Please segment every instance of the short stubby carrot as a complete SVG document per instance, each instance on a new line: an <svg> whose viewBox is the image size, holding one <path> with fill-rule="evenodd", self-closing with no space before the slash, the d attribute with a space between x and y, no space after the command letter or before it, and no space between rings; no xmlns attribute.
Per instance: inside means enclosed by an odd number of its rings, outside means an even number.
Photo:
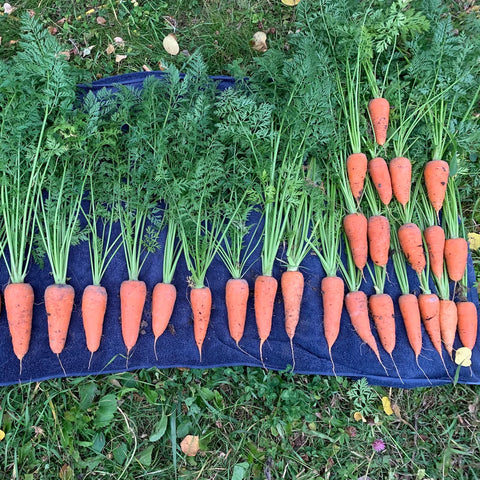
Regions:
<svg viewBox="0 0 480 480"><path fill-rule="evenodd" d="M425 185L428 197L433 208L438 213L442 207L446 192L449 175L449 164L443 160L431 160L425 165L424 174Z"/></svg>
<svg viewBox="0 0 480 480"><path fill-rule="evenodd" d="M367 237L368 222L367 218L361 213L350 213L343 218L343 225L350 247L354 263L362 272L367 262L368 254L368 235Z"/></svg>
<svg viewBox="0 0 480 480"><path fill-rule="evenodd" d="M440 329L440 302L438 296L435 294L420 294L418 297L421 318L426 331L436 351L442 356L441 330Z"/></svg>
<svg viewBox="0 0 480 480"><path fill-rule="evenodd" d="M246 316L249 293L249 287L248 282L244 279L240 278L232 279L234 278L228 280L226 284L225 297L227 311L229 331L232 338L238 346L240 341L243 337L246 320Z"/></svg>
<svg viewBox="0 0 480 480"><path fill-rule="evenodd" d="M368 303L370 312L378 333L380 341L383 347L390 356L395 348L396 340L395 322L393 301L390 295L384 293L370 295Z"/></svg>
<svg viewBox="0 0 480 480"><path fill-rule="evenodd" d="M48 325L49 344L52 352L58 355L63 351L65 345L73 307L75 294L73 286L65 284L54 284L48 286L45 290L44 296Z"/></svg>
<svg viewBox="0 0 480 480"><path fill-rule="evenodd" d="M422 340L421 319L417 296L411 294L403 294L398 298L398 302L408 339L416 358L418 364L418 358L421 352L422 346Z"/></svg>
<svg viewBox="0 0 480 480"><path fill-rule="evenodd" d="M424 236L430 263L430 269L435 276L439 279L442 277L443 273L444 260L445 238L445 233L443 227L436 225L427 227L424 231Z"/></svg>
<svg viewBox="0 0 480 480"><path fill-rule="evenodd" d="M199 288L192 288L190 294L190 301L193 314L194 332L194 337L199 352L200 360L202 362L202 349L206 335L210 320L212 305L212 298L211 291L209 287L204 286Z"/></svg>
<svg viewBox="0 0 480 480"><path fill-rule="evenodd" d="M444 254L447 271L449 277L452 281L457 282L461 280L465 272L468 256L468 243L464 238L461 237L457 238L450 238L445 241L445 245Z"/></svg>
<svg viewBox="0 0 480 480"><path fill-rule="evenodd" d="M177 295L176 287L170 283L157 283L154 288L152 294L152 330L154 334L154 349L156 358L157 358L156 349L156 343L159 337L163 334L167 327L173 313Z"/></svg>
<svg viewBox="0 0 480 480"><path fill-rule="evenodd" d="M456 303L451 300L445 299L440 299L439 321L440 321L441 338L446 349L451 359L453 354L453 346L457 329L457 325L458 324Z"/></svg>
<svg viewBox="0 0 480 480"><path fill-rule="evenodd" d="M273 276L265 275L260 275L255 279L254 294L254 305L257 328L260 340L260 354L262 365L263 363L263 353L262 348L264 343L270 335L271 330L274 305L275 298L278 286L278 282Z"/></svg>
<svg viewBox="0 0 480 480"><path fill-rule="evenodd" d="M390 224L388 219L382 215L376 215L369 217L367 229L368 245L370 257L375 265L381 266L383 267L387 265L388 261L390 246Z"/></svg>
<svg viewBox="0 0 480 480"><path fill-rule="evenodd" d="M372 158L368 163L368 171L381 201L385 205L389 205L391 201L393 192L390 174L388 166L385 160L380 157Z"/></svg>
<svg viewBox="0 0 480 480"><path fill-rule="evenodd" d="M348 156L346 161L347 175L349 180L349 184L353 195L358 204L359 203L363 193L365 179L367 171L368 163L366 155L362 153L355 153Z"/></svg>
<svg viewBox="0 0 480 480"><path fill-rule="evenodd" d="M121 319L122 335L124 343L127 349L127 356L135 345L138 339L145 300L147 291L145 282L138 280L126 280L121 283L120 291L121 311Z"/></svg>
<svg viewBox="0 0 480 480"><path fill-rule="evenodd" d="M457 308L458 322L458 332L462 345L472 350L475 346L477 338L478 320L477 310L476 305L472 302L465 301L456 303Z"/></svg>
<svg viewBox="0 0 480 480"><path fill-rule="evenodd" d="M408 262L414 271L419 274L423 271L426 265L426 260L423 247L422 233L419 227L413 223L408 223L401 226L398 230L398 239L403 252Z"/></svg>
<svg viewBox="0 0 480 480"><path fill-rule="evenodd" d="M84 290L82 298L82 314L84 330L86 338L87 349L92 353L96 352L100 346L107 303L107 293L105 287L98 285L88 285Z"/></svg>
<svg viewBox="0 0 480 480"><path fill-rule="evenodd" d="M344 300L344 292L345 288L343 279L336 276L327 276L322 279L321 284L321 290L323 305L324 317L323 321L324 327L324 332L330 356L331 358L331 350L338 337L340 329L340 323Z"/></svg>
<svg viewBox="0 0 480 480"><path fill-rule="evenodd" d="M387 133L389 120L390 106L388 100L382 97L378 97L370 100L368 104L368 109L374 133L376 143L379 145L384 145L387 137Z"/></svg>
<svg viewBox="0 0 480 480"><path fill-rule="evenodd" d="M32 286L27 283L9 283L5 289L4 293L6 313L14 352L17 358L21 361L28 351L31 338L34 297L34 292Z"/></svg>
<svg viewBox="0 0 480 480"><path fill-rule="evenodd" d="M405 207L410 198L412 171L412 165L410 160L405 157L394 157L389 164L389 168L393 194L400 204Z"/></svg>

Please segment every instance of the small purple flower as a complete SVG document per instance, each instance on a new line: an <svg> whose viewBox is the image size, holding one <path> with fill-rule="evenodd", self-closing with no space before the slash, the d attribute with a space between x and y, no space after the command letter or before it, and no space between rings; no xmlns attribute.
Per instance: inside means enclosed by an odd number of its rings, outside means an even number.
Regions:
<svg viewBox="0 0 480 480"><path fill-rule="evenodd" d="M376 439L372 444L374 451L379 452L383 451L385 448L385 444L383 440L381 439Z"/></svg>

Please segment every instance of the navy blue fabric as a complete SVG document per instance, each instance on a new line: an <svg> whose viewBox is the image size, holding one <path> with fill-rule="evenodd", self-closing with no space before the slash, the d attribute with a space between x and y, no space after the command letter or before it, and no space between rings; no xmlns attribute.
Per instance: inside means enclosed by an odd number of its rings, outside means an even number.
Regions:
<svg viewBox="0 0 480 480"><path fill-rule="evenodd" d="M178 292L177 301L170 325L157 342L158 362L154 354L154 339L151 328L151 292L162 275L162 248L149 256L139 277L146 282L149 293L144 311L142 330L137 343L130 355L127 369L180 367L203 368L227 366L261 366L259 359L259 341L254 317L253 294L249 297L247 320L244 336L240 343L243 353L229 336L224 298L225 285L230 275L218 257L207 272L207 283L212 290L213 302L212 316L203 347L203 358L201 363L194 339L191 309L188 301L187 270L184 260L180 260L173 282ZM372 351L355 334L346 311L342 315L340 335L332 350L337 375L355 378L366 377L371 384L410 388L450 383L439 356L424 331L420 365L429 377L429 382L417 366L402 323L397 301L400 291L390 260L386 290L394 299L397 329L397 344L393 356L403 381L399 379L388 355L381 349L381 356L389 375L383 370ZM83 290L91 281L87 243L72 248L68 272L69 282L76 291L75 304L65 348L59 357L68 376L78 376L126 371L126 350L121 337L119 291L121 282L128 276L122 249L118 252L106 272L103 283L109 296L101 347L94 355L89 369L90 354L86 347L81 314L81 297ZM30 350L23 360L23 370L19 377L19 363L13 353L5 313L0 314L0 385L43 380L64 375L58 359L50 350L47 333L47 322L43 299L44 288L53 282L48 263L43 270L33 264L26 280L32 283L36 299ZM300 320L294 340L296 373L334 375L323 333L323 313L320 289L320 282L324 275L319 259L314 255L309 255L304 262L305 288ZM282 299L279 291L275 302L272 331L263 348L264 361L267 368L282 371L292 364L290 345L285 331ZM128 74L97 81L90 87L94 90L123 83L139 88L147 75L164 75L159 71L138 74ZM473 353L473 368L461 368L459 383L480 384L480 350L477 343ZM246 276L252 292L255 279L261 272L259 245ZM469 256L468 270L469 284L468 299L478 304L472 260ZM273 274L280 280L284 252L280 250ZM419 284L415 273L408 267L411 288L414 293L419 293ZM217 77L220 89L233 85L233 78ZM451 377L455 375L456 367L444 351L444 358ZM9 277L3 265L0 269L0 285L6 287ZM361 287L368 295L373 293L373 282L365 280ZM165 237L164 231L158 241L161 247ZM461 345L457 338L455 348Z"/></svg>

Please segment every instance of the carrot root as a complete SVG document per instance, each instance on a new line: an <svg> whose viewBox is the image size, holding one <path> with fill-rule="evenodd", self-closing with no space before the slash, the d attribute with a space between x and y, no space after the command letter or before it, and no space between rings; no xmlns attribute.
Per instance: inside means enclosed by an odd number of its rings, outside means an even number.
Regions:
<svg viewBox="0 0 480 480"><path fill-rule="evenodd" d="M158 338L161 336L167 327L172 315L176 300L177 292L175 287L173 284L161 283L157 283L152 293L152 328L154 335L154 351L156 360L158 361L156 346Z"/></svg>
<svg viewBox="0 0 480 480"><path fill-rule="evenodd" d="M368 221L364 214L358 213L352 213L345 216L343 220L343 225L351 250L353 259L356 267L363 271L363 269L367 263L368 253L368 238L367 234L368 226Z"/></svg>
<svg viewBox="0 0 480 480"><path fill-rule="evenodd" d="M192 288L190 294L190 300L193 314L194 334L195 341L199 352L200 362L202 362L202 349L210 320L212 304L212 297L210 288L205 286L198 288Z"/></svg>
<svg viewBox="0 0 480 480"><path fill-rule="evenodd" d="M247 307L249 294L249 287L248 282L244 279L239 278L235 279L232 278L228 280L226 284L225 295L229 331L230 335L239 349L239 343L243 336L246 320Z"/></svg>
<svg viewBox="0 0 480 480"><path fill-rule="evenodd" d="M82 301L82 314L84 330L86 338L87 348L92 354L97 351L100 345L107 302L107 293L104 287L97 285L88 285L83 292Z"/></svg>
<svg viewBox="0 0 480 480"><path fill-rule="evenodd" d="M404 207L405 207L410 198L412 171L412 165L410 160L405 157L396 157L390 161L389 166L393 194L399 203Z"/></svg>
<svg viewBox="0 0 480 480"><path fill-rule="evenodd" d="M355 153L348 156L346 163L347 173L351 190L355 199L359 204L363 193L365 179L368 167L368 163L366 155L362 153Z"/></svg>
<svg viewBox="0 0 480 480"><path fill-rule="evenodd" d="M381 146L385 144L386 140L389 120L390 106L388 100L382 97L378 97L373 99L369 101L368 108L373 129L376 143Z"/></svg>
<svg viewBox="0 0 480 480"><path fill-rule="evenodd" d="M145 300L147 291L145 282L137 280L126 280L122 282L120 289L121 311L121 319L122 335L124 343L127 349L127 369L128 367L128 358L132 349L135 345L138 339Z"/></svg>
<svg viewBox="0 0 480 480"><path fill-rule="evenodd" d="M372 158L368 163L368 171L381 201L385 205L389 205L392 199L392 194L393 194L390 174L388 166L385 160L380 157Z"/></svg>

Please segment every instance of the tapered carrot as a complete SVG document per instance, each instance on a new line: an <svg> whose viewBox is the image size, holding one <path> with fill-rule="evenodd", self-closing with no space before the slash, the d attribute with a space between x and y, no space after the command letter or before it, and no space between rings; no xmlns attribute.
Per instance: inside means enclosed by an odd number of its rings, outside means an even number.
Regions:
<svg viewBox="0 0 480 480"><path fill-rule="evenodd" d="M20 366L24 356L28 353L31 337L34 296L33 287L27 283L9 283L5 289L4 293L6 313L14 352L17 357L20 361Z"/></svg>
<svg viewBox="0 0 480 480"><path fill-rule="evenodd" d="M367 234L368 222L366 217L361 213L350 213L343 218L343 225L352 253L353 260L357 268L358 268L362 271L366 264L368 256L368 239Z"/></svg>
<svg viewBox="0 0 480 480"><path fill-rule="evenodd" d="M394 157L389 164L389 169L393 194L400 204L405 207L410 198L412 171L412 165L410 160L405 157Z"/></svg>
<svg viewBox="0 0 480 480"><path fill-rule="evenodd" d="M423 247L422 233L417 225L413 223L408 223L401 226L398 230L398 238L402 251L403 251L408 262L411 266L413 270L419 274L423 271L426 265L426 260Z"/></svg>
<svg viewBox="0 0 480 480"><path fill-rule="evenodd" d="M425 165L424 174L424 179L428 197L437 215L442 207L446 192L449 174L449 165L446 161L440 160L431 160Z"/></svg>
<svg viewBox="0 0 480 480"><path fill-rule="evenodd" d="M347 169L347 173L351 190L355 200L359 203L363 193L365 179L367 171L368 163L366 155L362 153L353 153L347 157L346 165Z"/></svg>
<svg viewBox="0 0 480 480"><path fill-rule="evenodd" d="M277 292L278 284L277 280L272 276L266 275L261 275L256 278L254 289L254 305L257 328L260 340L260 358L263 365L263 353L262 348L264 343L270 335L272 324L273 311L276 292Z"/></svg>
<svg viewBox="0 0 480 480"><path fill-rule="evenodd" d="M121 311L121 319L122 335L124 343L127 349L127 361L131 350L135 345L138 338L143 310L146 298L147 291L145 282L138 280L126 280L121 283L120 291Z"/></svg>
<svg viewBox="0 0 480 480"><path fill-rule="evenodd" d="M468 243L464 238L460 237L458 238L450 238L445 240L445 246L444 253L446 266L449 278L453 281L456 282L460 281L464 275L467 264L468 252Z"/></svg>
<svg viewBox="0 0 480 480"><path fill-rule="evenodd" d="M88 285L83 292L82 301L82 314L84 330L86 338L87 348L92 354L97 351L100 345L103 328L104 319L107 303L107 293L105 288L99 285Z"/></svg>
<svg viewBox="0 0 480 480"><path fill-rule="evenodd" d="M440 304L439 317L441 336L444 346L452 360L453 346L457 329L457 325L458 324L456 303L451 300L445 299L440 299Z"/></svg>
<svg viewBox="0 0 480 480"><path fill-rule="evenodd" d="M226 285L225 298L227 311L229 331L232 338L238 346L240 341L243 337L246 320L247 305L249 294L249 286L247 280L240 278L232 278L227 281Z"/></svg>
<svg viewBox="0 0 480 480"><path fill-rule="evenodd" d="M459 302L456 304L457 308L458 322L458 331L461 342L463 346L472 350L476 346L478 323L478 318L476 305L472 302Z"/></svg>
<svg viewBox="0 0 480 480"><path fill-rule="evenodd" d="M49 344L52 352L58 355L63 351L65 345L73 307L75 293L72 285L62 284L53 284L46 287L44 295L45 305L48 323L48 328Z"/></svg>
<svg viewBox="0 0 480 480"><path fill-rule="evenodd" d="M194 330L194 336L200 356L200 361L202 361L202 349L210 320L212 304L212 297L210 287L205 286L200 288L192 288L190 294L190 301L193 314Z"/></svg>
<svg viewBox="0 0 480 480"><path fill-rule="evenodd" d="M385 205L389 205L392 198L392 186L390 174L388 166L385 160L380 157L372 158L368 163L368 171L381 201Z"/></svg>
<svg viewBox="0 0 480 480"><path fill-rule="evenodd" d="M415 355L416 360L418 365L418 358L421 352L422 346L422 341L421 320L417 297L412 294L403 294L397 299L409 342Z"/></svg>
<svg viewBox="0 0 480 480"><path fill-rule="evenodd" d="M171 318L176 300L177 292L175 286L170 283L157 283L154 288L152 294L152 328L154 335L154 348L155 358L158 360L156 345L158 339L166 329Z"/></svg>
<svg viewBox="0 0 480 480"><path fill-rule="evenodd" d="M388 100L382 97L371 99L368 105L368 109L370 116L375 137L375 140L378 145L384 145L386 140L389 120L390 106Z"/></svg>
<svg viewBox="0 0 480 480"><path fill-rule="evenodd" d="M374 215L369 217L367 227L368 245L370 257L375 265L382 266L386 266L388 262L389 251L390 247L390 224L388 219L382 215Z"/></svg>
<svg viewBox="0 0 480 480"><path fill-rule="evenodd" d="M445 241L445 233L443 227L436 225L428 227L423 231L428 253L431 272L440 280L443 274Z"/></svg>
<svg viewBox="0 0 480 480"><path fill-rule="evenodd" d="M374 294L369 297L368 303L370 312L378 333L380 341L383 347L388 354L391 355L395 347L396 342L394 310L392 298L387 294L383 293L381 294Z"/></svg>

